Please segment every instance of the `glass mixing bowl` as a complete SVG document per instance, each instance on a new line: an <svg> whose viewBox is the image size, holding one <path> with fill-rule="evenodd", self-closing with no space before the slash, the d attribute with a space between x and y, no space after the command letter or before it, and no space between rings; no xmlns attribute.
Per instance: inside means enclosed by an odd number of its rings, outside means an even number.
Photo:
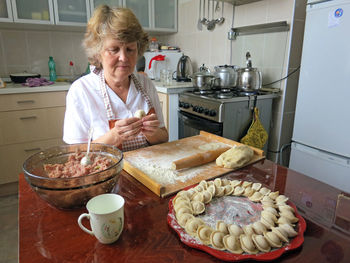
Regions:
<svg viewBox="0 0 350 263"><path fill-rule="evenodd" d="M86 204L89 199L100 194L111 192L116 185L119 178L119 174L123 167L123 153L116 147L109 145L92 143L90 153L100 155L109 158L113 164L104 170L78 177L64 178L49 178L44 169L44 164L62 164L67 162L69 156L73 154L78 150L84 154L87 149L87 143L83 144L77 144L57 146L48 149L37 153L31 156L24 162L23 167L24 175L26 180L31 187L39 196L50 204L61 209L71 209L81 207Z"/></svg>

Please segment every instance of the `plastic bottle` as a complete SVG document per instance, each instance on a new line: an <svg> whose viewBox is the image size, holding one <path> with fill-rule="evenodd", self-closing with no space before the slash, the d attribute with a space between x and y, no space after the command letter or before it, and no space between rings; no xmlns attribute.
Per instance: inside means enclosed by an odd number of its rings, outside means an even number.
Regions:
<svg viewBox="0 0 350 263"><path fill-rule="evenodd" d="M52 56L50 56L49 59L48 63L49 69L49 77L50 81L56 81L57 76L56 75L55 63Z"/></svg>
<svg viewBox="0 0 350 263"><path fill-rule="evenodd" d="M158 50L158 43L156 38L154 36L151 40L150 45L149 43L149 48L151 52L159 51Z"/></svg>
<svg viewBox="0 0 350 263"><path fill-rule="evenodd" d="M72 83L75 79L75 73L74 64L71 60L69 63L69 65L70 79Z"/></svg>
<svg viewBox="0 0 350 263"><path fill-rule="evenodd" d="M88 63L85 73L85 74L89 74L90 72L90 63Z"/></svg>

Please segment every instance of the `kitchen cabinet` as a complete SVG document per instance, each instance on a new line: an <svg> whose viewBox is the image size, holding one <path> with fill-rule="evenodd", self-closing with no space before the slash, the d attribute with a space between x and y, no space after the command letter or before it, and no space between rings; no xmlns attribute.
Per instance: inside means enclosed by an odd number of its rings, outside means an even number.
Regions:
<svg viewBox="0 0 350 263"><path fill-rule="evenodd" d="M0 22L13 22L13 18L11 8L11 0L0 0Z"/></svg>
<svg viewBox="0 0 350 263"><path fill-rule="evenodd" d="M152 2L149 0L124 0L125 2L124 6L131 9L135 14L143 28L146 30L151 28L151 20L152 16L151 12L152 6Z"/></svg>
<svg viewBox="0 0 350 263"><path fill-rule="evenodd" d="M54 24L53 5L52 0L37 0L33 1L23 0L11 0L12 7L13 17L14 22L26 23L41 24Z"/></svg>
<svg viewBox="0 0 350 263"><path fill-rule="evenodd" d="M112 6L122 7L126 7L131 9L135 14L143 28L147 31L164 32L177 32L177 0L91 0L91 14L98 5L105 4Z"/></svg>
<svg viewBox="0 0 350 263"><path fill-rule="evenodd" d="M18 175L22 170L22 164L31 155L43 149L53 146L62 144L63 130L62 130L64 118L66 91L56 91L52 92L25 93L11 94L0 94L0 166L2 170L0 178L0 184L6 184L18 181Z"/></svg>
<svg viewBox="0 0 350 263"><path fill-rule="evenodd" d="M169 132L169 124L168 120L169 110L169 99L168 95L160 92L158 92L158 95L160 103L162 110L162 112L164 120L165 127L166 127Z"/></svg>
<svg viewBox="0 0 350 263"><path fill-rule="evenodd" d="M141 25L146 31L159 32L177 32L177 0L35 0L31 1L25 0L0 0L0 22L10 22L32 24L73 26L85 27L95 8L100 5L105 4L116 7L126 7L131 9L139 20Z"/></svg>
<svg viewBox="0 0 350 263"><path fill-rule="evenodd" d="M154 13L153 17L154 19L152 22L152 30L158 31L158 32L162 31L167 32L177 32L177 0L154 0L153 3L153 7L152 9Z"/></svg>
<svg viewBox="0 0 350 263"><path fill-rule="evenodd" d="M58 25L66 25L85 26L87 22L90 17L90 9L89 0L53 0L54 7L55 23Z"/></svg>
<svg viewBox="0 0 350 263"><path fill-rule="evenodd" d="M100 5L104 4L108 5L112 7L122 7L123 5L123 0L90 0L90 3L91 13L93 13L93 10Z"/></svg>
<svg viewBox="0 0 350 263"><path fill-rule="evenodd" d="M178 125L179 121L178 120L178 114L179 94L185 92L193 90L193 86L191 82L178 82L174 81L170 84L165 86L165 85L158 81L153 81L153 82L158 93L159 100L161 105L165 126L167 128L169 135L169 141L179 140Z"/></svg>

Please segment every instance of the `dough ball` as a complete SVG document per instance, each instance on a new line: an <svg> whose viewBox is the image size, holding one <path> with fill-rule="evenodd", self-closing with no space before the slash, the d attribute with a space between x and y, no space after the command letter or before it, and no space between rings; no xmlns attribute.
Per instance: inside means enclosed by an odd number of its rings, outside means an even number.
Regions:
<svg viewBox="0 0 350 263"><path fill-rule="evenodd" d="M216 164L219 166L232 169L240 167L246 164L252 159L254 155L254 151L248 146L244 145L240 145L232 148L225 152L220 155L216 160Z"/></svg>
<svg viewBox="0 0 350 263"><path fill-rule="evenodd" d="M137 110L134 115L134 117L136 117L140 119L144 117L145 115L146 117L146 112L145 114L144 110Z"/></svg>

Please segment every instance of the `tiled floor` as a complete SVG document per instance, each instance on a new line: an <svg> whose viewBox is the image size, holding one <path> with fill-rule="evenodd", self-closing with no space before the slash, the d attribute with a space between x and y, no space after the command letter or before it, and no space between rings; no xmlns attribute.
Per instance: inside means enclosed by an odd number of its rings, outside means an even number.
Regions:
<svg viewBox="0 0 350 263"><path fill-rule="evenodd" d="M0 263L11 263L18 262L18 195L9 195L11 196L0 197Z"/></svg>

